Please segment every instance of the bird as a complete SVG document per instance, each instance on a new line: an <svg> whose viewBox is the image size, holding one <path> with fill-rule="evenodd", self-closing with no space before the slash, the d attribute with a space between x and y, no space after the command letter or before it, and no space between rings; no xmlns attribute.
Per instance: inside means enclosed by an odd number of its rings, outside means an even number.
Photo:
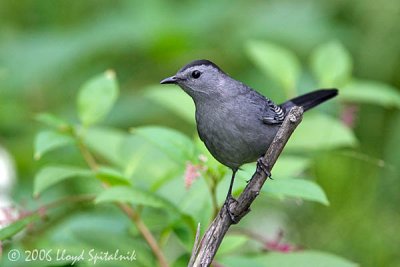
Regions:
<svg viewBox="0 0 400 267"><path fill-rule="evenodd" d="M198 135L215 159L232 170L231 180L226 199L224 204L233 222L235 222L235 217L229 212L229 205L232 201L236 201L232 196L232 190L236 173L243 164L257 161L257 169L261 168L270 178L270 174L259 158L263 156L269 147L290 109L295 106L300 106L306 111L338 95L338 89L319 89L294 98L280 104L276 104L271 100L245 84L231 77L213 62L206 59L200 59L191 62L183 66L175 75L161 80L161 84L176 84L193 99L195 107L195 117Z"/></svg>

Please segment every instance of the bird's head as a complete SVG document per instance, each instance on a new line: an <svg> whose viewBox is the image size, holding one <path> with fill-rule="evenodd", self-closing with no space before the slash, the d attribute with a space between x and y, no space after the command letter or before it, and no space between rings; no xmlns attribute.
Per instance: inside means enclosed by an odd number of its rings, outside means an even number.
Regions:
<svg viewBox="0 0 400 267"><path fill-rule="evenodd" d="M163 84L177 84L196 101L205 98L216 96L222 94L224 89L224 84L226 81L228 76L215 64L208 60L196 60L191 62L180 69L175 75L162 80L160 83Z"/></svg>

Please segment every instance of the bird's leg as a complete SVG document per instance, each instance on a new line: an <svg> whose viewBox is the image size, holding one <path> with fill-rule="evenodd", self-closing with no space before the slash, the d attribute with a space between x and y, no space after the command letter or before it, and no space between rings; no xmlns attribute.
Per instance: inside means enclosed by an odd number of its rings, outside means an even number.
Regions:
<svg viewBox="0 0 400 267"><path fill-rule="evenodd" d="M268 178L272 179L270 169L269 171L269 167L264 164L263 159L261 156L257 161L257 172L260 173L262 172L265 173Z"/></svg>
<svg viewBox="0 0 400 267"><path fill-rule="evenodd" d="M230 210L230 206L231 202L237 202L237 200L233 198L232 193L234 181L237 170L238 169L232 169L233 172L232 175L229 188L226 199L224 205L225 208L232 222L236 225L237 221L235 217L231 212Z"/></svg>

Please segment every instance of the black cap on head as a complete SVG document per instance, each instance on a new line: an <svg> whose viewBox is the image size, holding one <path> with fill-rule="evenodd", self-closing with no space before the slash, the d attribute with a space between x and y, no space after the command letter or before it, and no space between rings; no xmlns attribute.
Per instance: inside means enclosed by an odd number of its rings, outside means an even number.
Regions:
<svg viewBox="0 0 400 267"><path fill-rule="evenodd" d="M200 59L202 60L196 60L189 63L188 64L181 68L179 72L182 72L189 68L196 66L200 66L203 65L208 66L212 66L218 70L222 72L222 70L214 63L210 61L205 59Z"/></svg>

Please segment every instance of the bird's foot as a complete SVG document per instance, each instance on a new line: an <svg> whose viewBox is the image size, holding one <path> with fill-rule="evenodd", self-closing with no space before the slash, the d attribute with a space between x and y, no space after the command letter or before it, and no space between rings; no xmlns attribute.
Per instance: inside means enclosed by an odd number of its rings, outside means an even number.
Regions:
<svg viewBox="0 0 400 267"><path fill-rule="evenodd" d="M272 179L271 172L270 173L269 168L268 166L264 164L262 157L260 157L257 161L257 172L260 173L262 172L265 173L268 178Z"/></svg>
<svg viewBox="0 0 400 267"><path fill-rule="evenodd" d="M230 207L231 203L236 202L238 201L230 195L228 195L223 205L226 210L232 222L232 224L234 224L238 223L238 220L237 220L235 215L230 211Z"/></svg>

